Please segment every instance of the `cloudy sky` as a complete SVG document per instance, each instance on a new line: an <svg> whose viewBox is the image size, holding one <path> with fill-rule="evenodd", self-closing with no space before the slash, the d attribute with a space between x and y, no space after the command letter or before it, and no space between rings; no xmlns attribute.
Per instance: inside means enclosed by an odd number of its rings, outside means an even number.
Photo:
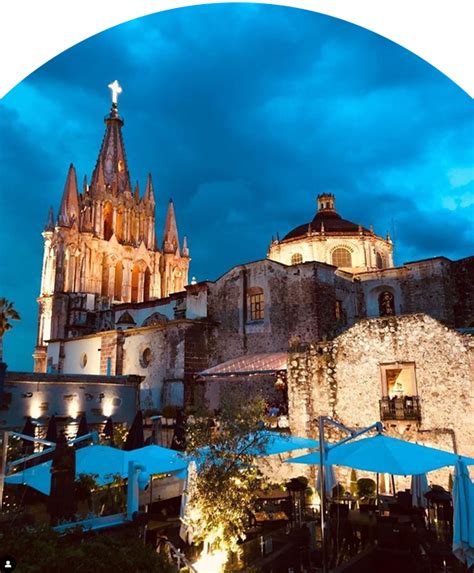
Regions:
<svg viewBox="0 0 474 573"><path fill-rule="evenodd" d="M199 280L215 278L236 264L264 258L272 234L281 234L313 218L316 194L327 190L337 194L337 207L344 217L394 237L396 263L439 255L455 259L474 254L474 102L445 76L411 53L381 37L347 23L310 12L267 5L225 4L180 9L151 16L116 27L80 44L55 58L20 84L0 102L0 295L14 301L24 320L5 339L6 358L10 368L31 370L42 259L42 231L50 204L57 211L69 162L75 163L79 178L92 174L104 130L103 119L110 109L109 83L117 78L123 87L118 106L126 122L123 130L132 180L138 179L143 190L148 171L153 174L157 199L157 230L161 237L165 207L170 196L175 200L180 236L188 235L192 259L191 273Z"/></svg>

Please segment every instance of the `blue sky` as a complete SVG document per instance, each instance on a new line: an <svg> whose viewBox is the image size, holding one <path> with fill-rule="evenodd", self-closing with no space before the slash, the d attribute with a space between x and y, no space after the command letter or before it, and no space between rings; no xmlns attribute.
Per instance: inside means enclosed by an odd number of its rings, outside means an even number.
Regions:
<svg viewBox="0 0 474 573"><path fill-rule="evenodd" d="M272 235L281 234L313 218L316 194L327 190L336 193L338 210L350 220L394 235L396 263L439 255L455 259L474 254L474 104L470 97L434 68L400 46L354 25L314 13L278 6L246 4L219 4L168 11L127 23L84 41L43 66L0 101L0 294L14 301L23 319L5 339L6 359L11 369L31 370L42 259L42 231L50 204L57 211L69 163L74 162L80 182L84 174L91 175L103 135L103 119L110 107L109 82L118 78L123 88L119 104L131 178L143 188L149 171L153 175L157 200L157 233L161 237L166 205L170 196L175 202L180 236L188 235L192 259L191 272L199 280L216 278L235 264L264 258Z"/></svg>

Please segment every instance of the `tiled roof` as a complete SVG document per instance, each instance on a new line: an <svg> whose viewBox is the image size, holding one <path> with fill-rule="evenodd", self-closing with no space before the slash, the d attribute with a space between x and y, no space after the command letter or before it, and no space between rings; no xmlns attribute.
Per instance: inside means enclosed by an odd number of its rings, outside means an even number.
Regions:
<svg viewBox="0 0 474 573"><path fill-rule="evenodd" d="M208 377L215 376L222 377L255 374L270 374L279 371L287 371L287 352L274 352L272 353L265 353L246 355L232 359L210 368L200 373L200 376Z"/></svg>

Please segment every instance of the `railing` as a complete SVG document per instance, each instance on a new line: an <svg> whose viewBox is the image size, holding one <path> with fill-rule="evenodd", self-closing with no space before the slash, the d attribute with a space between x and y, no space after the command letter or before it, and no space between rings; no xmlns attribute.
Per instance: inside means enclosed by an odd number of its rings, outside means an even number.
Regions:
<svg viewBox="0 0 474 573"><path fill-rule="evenodd" d="M419 397L417 396L405 396L392 398L385 396L380 401L380 408L381 420L410 420L421 421L421 411Z"/></svg>

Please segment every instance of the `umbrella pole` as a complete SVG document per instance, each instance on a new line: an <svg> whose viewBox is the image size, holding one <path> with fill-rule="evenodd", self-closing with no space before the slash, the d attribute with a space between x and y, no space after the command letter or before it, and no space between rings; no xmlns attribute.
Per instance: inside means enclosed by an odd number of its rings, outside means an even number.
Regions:
<svg viewBox="0 0 474 573"><path fill-rule="evenodd" d="M394 475L392 474L391 475L392 490L394 498L396 496L395 483Z"/></svg>
<svg viewBox="0 0 474 573"><path fill-rule="evenodd" d="M320 489L319 493L320 497L320 509L321 531L322 566L323 573L327 572L326 548L325 519L326 504L325 503L325 454L324 431L324 416L319 416L319 433L320 455L320 462L319 466L320 478Z"/></svg>
<svg viewBox="0 0 474 573"><path fill-rule="evenodd" d="M378 472L376 475L376 508L379 509L380 509L379 504L380 506L379 497L380 477L380 475Z"/></svg>

